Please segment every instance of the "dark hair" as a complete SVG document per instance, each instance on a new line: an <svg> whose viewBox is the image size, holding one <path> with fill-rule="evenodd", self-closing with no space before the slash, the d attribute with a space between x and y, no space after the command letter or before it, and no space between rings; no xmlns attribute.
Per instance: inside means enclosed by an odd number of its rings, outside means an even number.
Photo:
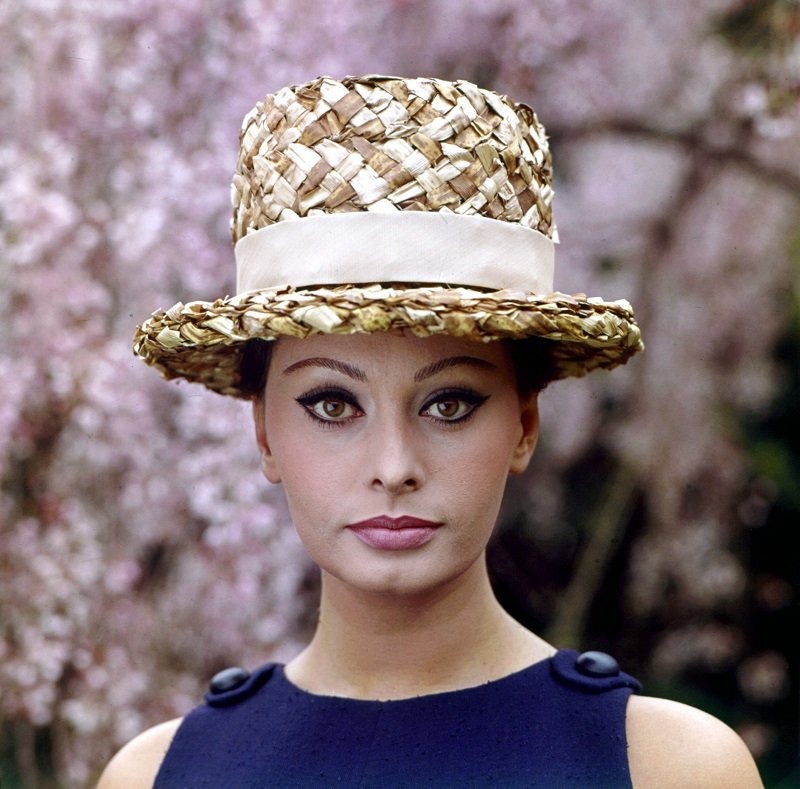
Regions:
<svg viewBox="0 0 800 789"><path fill-rule="evenodd" d="M555 378L555 366L552 353L552 341L536 337L531 337L518 340L506 340L516 378L518 392L522 396L543 390L549 382ZM246 341L240 368L240 388L251 397L259 396L264 390L270 361L273 342L259 338L254 338Z"/></svg>
<svg viewBox="0 0 800 789"><path fill-rule="evenodd" d="M517 340L505 340L510 353L512 365L515 373L518 392L522 396L541 391L553 380L557 378L556 366L553 354L554 345L553 341L537 337L528 337Z"/></svg>
<svg viewBox="0 0 800 789"><path fill-rule="evenodd" d="M273 346L273 342L259 338L253 338L246 341L240 366L240 389L250 397L258 397L264 390Z"/></svg>

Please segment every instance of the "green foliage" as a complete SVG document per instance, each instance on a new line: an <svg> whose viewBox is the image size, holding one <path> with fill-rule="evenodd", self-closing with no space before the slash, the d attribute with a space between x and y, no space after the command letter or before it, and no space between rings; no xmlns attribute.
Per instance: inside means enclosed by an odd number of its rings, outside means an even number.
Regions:
<svg viewBox="0 0 800 789"><path fill-rule="evenodd" d="M744 0L738 7L720 17L716 27L717 32L733 47L745 54L755 57L761 57L790 47L796 34L794 27L800 17L800 7L795 0Z"/></svg>

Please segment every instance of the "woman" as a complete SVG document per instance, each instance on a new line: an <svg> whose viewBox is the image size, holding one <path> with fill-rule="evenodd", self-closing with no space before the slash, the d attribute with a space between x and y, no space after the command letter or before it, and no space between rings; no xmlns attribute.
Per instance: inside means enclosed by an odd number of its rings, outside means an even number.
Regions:
<svg viewBox="0 0 800 789"><path fill-rule="evenodd" d="M628 304L552 293L553 241L551 168L545 133L531 109L466 82L371 77L339 81L324 78L270 95L245 118L234 188L234 220L239 296L211 304L196 302L156 313L137 331L136 351L166 377L186 377L224 394L251 398L262 467L267 480L284 485L294 526L323 576L319 622L311 644L286 666L268 665L251 674L235 668L215 676L204 706L136 737L111 761L100 787L273 786L727 787L761 787L754 763L736 734L708 715L676 703L634 695L640 686L607 655L557 650L507 616L492 594L484 556L508 475L525 470L538 436L537 392L550 380L622 364L643 346Z"/></svg>

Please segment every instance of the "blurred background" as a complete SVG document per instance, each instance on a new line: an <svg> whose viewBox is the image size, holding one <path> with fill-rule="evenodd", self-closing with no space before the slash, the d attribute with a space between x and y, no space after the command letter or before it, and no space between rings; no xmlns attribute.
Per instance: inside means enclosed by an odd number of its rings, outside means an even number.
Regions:
<svg viewBox="0 0 800 789"><path fill-rule="evenodd" d="M631 299L644 333L647 351L622 370L555 384L543 394L543 437L532 469L512 484L489 558L499 597L515 616L561 646L612 651L649 691L703 707L736 728L756 755L768 788L798 787L798 593L800 490L800 6L795 0L547 0L206 0L0 0L0 686L0 783L4 788L89 786L114 750L148 725L185 712L199 702L208 678L221 667L292 657L313 624L317 581L289 525L281 494L260 477L248 407L189 385L167 384L131 356L133 327L158 306L229 293L235 281L229 235L229 189L241 118L268 91L317 76L373 73L467 78L533 105L549 132L557 169L555 214L561 237L555 286L562 291Z"/></svg>

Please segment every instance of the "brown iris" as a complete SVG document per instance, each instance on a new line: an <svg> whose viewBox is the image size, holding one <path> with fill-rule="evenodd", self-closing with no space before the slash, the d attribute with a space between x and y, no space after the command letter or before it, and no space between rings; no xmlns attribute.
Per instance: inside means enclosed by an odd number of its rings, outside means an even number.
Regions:
<svg viewBox="0 0 800 789"><path fill-rule="evenodd" d="M322 409L326 417L337 418L342 417L345 413L346 405L343 401L337 400L325 400L322 404Z"/></svg>
<svg viewBox="0 0 800 789"><path fill-rule="evenodd" d="M458 414L460 407L461 401L453 399L445 400L439 401L436 405L436 410L439 416L446 418L453 418Z"/></svg>

